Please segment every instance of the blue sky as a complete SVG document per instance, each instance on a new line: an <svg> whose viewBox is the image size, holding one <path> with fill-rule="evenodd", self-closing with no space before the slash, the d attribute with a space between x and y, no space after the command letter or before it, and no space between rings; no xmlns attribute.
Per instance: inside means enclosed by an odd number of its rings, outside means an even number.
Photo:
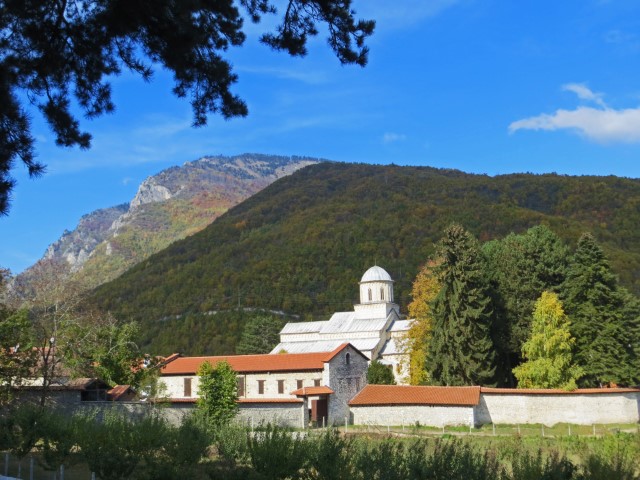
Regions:
<svg viewBox="0 0 640 480"><path fill-rule="evenodd" d="M301 59L270 51L256 40L261 31L273 24L249 25L246 45L228 52L240 80L233 90L248 102L249 117L227 121L211 116L207 127L192 130L190 104L171 95L172 77L159 69L149 85L127 73L112 81L117 108L115 114L82 123L94 136L92 150L60 149L35 111L33 117L39 160L49 165L47 175L30 181L20 165L14 172L17 182L9 215L0 219L0 265L18 273L41 257L46 247L66 229L73 229L82 215L93 210L130 201L141 181L165 168L212 154L232 155L247 152L321 157L339 161L444 167L491 175L521 172L640 177L640 3L635 0L398 0L353 0L358 16L377 20L376 34L369 40L370 58L368 67L340 66L321 35L311 42L308 57Z"/></svg>

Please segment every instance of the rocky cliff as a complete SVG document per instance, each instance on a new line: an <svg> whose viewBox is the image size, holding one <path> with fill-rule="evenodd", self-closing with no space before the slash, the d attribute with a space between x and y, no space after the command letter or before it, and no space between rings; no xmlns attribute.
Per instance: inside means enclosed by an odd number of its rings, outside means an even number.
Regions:
<svg viewBox="0 0 640 480"><path fill-rule="evenodd" d="M130 203L94 211L82 217L76 228L71 232L65 231L60 238L49 246L42 260L61 263L73 277L82 281L89 289L114 278L132 266L176 241L201 230L227 210L267 186L275 180L311 164L318 163L319 159L293 156L289 157L254 154L244 154L232 157L219 156L206 157L164 170L144 180ZM28 283L34 271L33 267L19 275L20 283Z"/></svg>

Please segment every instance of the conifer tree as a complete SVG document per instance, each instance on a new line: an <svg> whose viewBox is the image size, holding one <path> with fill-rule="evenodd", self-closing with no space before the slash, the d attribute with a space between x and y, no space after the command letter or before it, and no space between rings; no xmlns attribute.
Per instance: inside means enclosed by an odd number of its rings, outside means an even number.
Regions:
<svg viewBox="0 0 640 480"><path fill-rule="evenodd" d="M577 388L576 381L583 373L582 369L574 364L572 351L575 341L570 332L570 322L563 310L562 304L555 293L545 291L535 304L533 314L529 339L523 344L522 351L525 362L513 369L519 388L558 388L566 390L573 390Z"/></svg>
<svg viewBox="0 0 640 480"><path fill-rule="evenodd" d="M558 236L544 224L530 228L525 234L511 234L500 240L494 240L483 245L483 251L487 259L488 273L494 290L494 305L500 325L504 326L499 343L505 354L505 361L512 365L519 364L522 346L529 336L531 317L535 302L545 290L556 291L565 279L569 252L567 247Z"/></svg>
<svg viewBox="0 0 640 480"><path fill-rule="evenodd" d="M633 327L633 315L630 309L626 308L624 292L619 288L617 278L612 272L602 249L590 233L585 233L580 238L562 290L563 301L568 315L572 320L572 333L576 340L576 361L585 370L585 375L581 381L582 386L598 386L611 383L620 384L633 384L638 380L638 374L633 367L634 350L638 345L638 339Z"/></svg>
<svg viewBox="0 0 640 480"><path fill-rule="evenodd" d="M439 264L435 261L431 260L422 267L412 285L412 301L408 306L409 317L414 320L405 337L402 341L403 348L409 352L408 366L409 370L409 384L414 385L426 384L429 378L426 366L426 360L433 327L433 302L441 288L434 273L434 269Z"/></svg>
<svg viewBox="0 0 640 480"><path fill-rule="evenodd" d="M477 240L459 225L452 225L446 230L443 238L437 246L436 258L441 262L435 271L441 286L440 291L434 302L432 339L429 345L427 364L432 383L444 385L495 385L496 357L491 334L492 322L492 313L487 282L483 273L483 263Z"/></svg>

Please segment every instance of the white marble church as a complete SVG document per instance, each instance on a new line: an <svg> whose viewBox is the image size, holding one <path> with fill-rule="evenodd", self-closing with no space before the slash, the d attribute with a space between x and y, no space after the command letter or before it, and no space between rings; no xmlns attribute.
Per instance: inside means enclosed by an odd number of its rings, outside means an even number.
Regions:
<svg viewBox="0 0 640 480"><path fill-rule="evenodd" d="M328 321L287 323L280 333L280 343L271 351L273 355L281 352L294 353L327 352L332 351L343 343L348 342L365 354L370 360L377 359L384 363L392 366L397 384L406 383L406 353L402 351L402 339L409 327L412 320L401 319L399 308L394 302L392 277L382 268L376 265L365 272L360 282L360 303L354 306L354 312L335 312Z"/></svg>

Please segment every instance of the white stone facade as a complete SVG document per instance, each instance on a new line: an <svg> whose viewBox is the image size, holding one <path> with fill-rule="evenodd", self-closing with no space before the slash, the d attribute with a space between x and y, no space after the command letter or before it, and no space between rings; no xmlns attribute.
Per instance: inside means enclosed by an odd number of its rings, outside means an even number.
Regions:
<svg viewBox="0 0 640 480"><path fill-rule="evenodd" d="M280 333L280 343L272 350L272 354L284 352L295 353L329 351L346 342L350 343L372 360L377 359L392 367L397 384L406 383L407 375L408 356L403 347L401 340L410 326L411 320L402 320L398 304L394 304L393 281L387 272L379 266L373 266L364 274L359 284L360 296L360 303L355 305L353 312L335 312L328 321L308 322L293 322L286 324Z"/></svg>
<svg viewBox="0 0 640 480"><path fill-rule="evenodd" d="M615 392L608 393L606 388L600 393L590 393L586 394L572 393L549 394L489 393L481 393L480 402L476 409L476 423L479 425L491 423L502 424L543 424L549 426L559 423L567 423L585 425L619 423L635 423L640 421L640 392Z"/></svg>
<svg viewBox="0 0 640 480"><path fill-rule="evenodd" d="M385 406L352 406L351 409L354 425L376 425L385 426L414 425L418 422L424 426L440 427L454 425L474 425L474 406L405 405L389 405Z"/></svg>

